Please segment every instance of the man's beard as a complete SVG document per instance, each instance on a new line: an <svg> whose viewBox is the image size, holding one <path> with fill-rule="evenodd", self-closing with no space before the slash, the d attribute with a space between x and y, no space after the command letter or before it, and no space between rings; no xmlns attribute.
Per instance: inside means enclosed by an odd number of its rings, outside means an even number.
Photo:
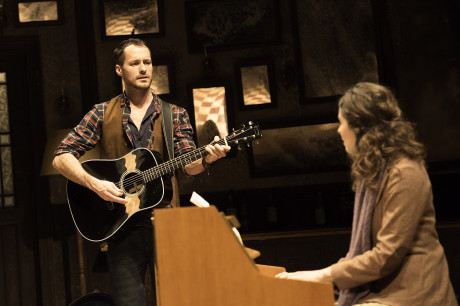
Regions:
<svg viewBox="0 0 460 306"><path fill-rule="evenodd" d="M150 88L152 81L152 79L150 78L148 83L140 82L142 83L134 82L129 82L126 84L124 85L128 85L129 83L129 86L134 88L137 89L146 89Z"/></svg>

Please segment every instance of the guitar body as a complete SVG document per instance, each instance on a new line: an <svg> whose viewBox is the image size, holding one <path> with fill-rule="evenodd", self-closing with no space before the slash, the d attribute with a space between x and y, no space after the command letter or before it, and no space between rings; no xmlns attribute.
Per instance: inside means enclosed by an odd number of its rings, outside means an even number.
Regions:
<svg viewBox="0 0 460 306"><path fill-rule="evenodd" d="M83 168L90 174L97 178L113 182L124 192L124 197L128 200L128 204L124 205L103 200L93 191L69 180L67 184L67 194L69 207L75 224L78 230L85 239L96 242L105 240L115 234L126 221L137 212L157 207L163 207L169 204L172 198L172 187L170 181L170 174L151 180L145 179L143 172L160 164L162 159L159 153L143 148L139 148L118 159L110 160L89 160L82 163Z"/></svg>

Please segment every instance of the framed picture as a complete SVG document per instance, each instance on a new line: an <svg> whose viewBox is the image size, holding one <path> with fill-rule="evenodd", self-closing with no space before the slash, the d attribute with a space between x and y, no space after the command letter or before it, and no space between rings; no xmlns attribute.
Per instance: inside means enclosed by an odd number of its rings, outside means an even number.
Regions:
<svg viewBox="0 0 460 306"><path fill-rule="evenodd" d="M17 25L24 26L51 25L59 24L63 22L63 12L62 7L61 0L57 1L43 1L39 0L33 1L29 1L17 1L17 5L14 7L17 9L16 16L17 17L16 21Z"/></svg>
<svg viewBox="0 0 460 306"><path fill-rule="evenodd" d="M301 103L316 102L333 102L349 88L359 81L367 81L378 82L379 78L378 69L378 61L376 47L376 37L371 0L341 1L330 2L311 0L291 0L291 10L294 33L296 48L296 60L298 64L298 75L300 99Z"/></svg>
<svg viewBox="0 0 460 306"><path fill-rule="evenodd" d="M154 93L163 98L173 97L175 94L174 69L173 62L168 60L152 60L153 67L151 88L153 89Z"/></svg>
<svg viewBox="0 0 460 306"><path fill-rule="evenodd" d="M223 137L228 135L229 131L229 116L228 105L232 105L229 103L230 89L227 82L210 82L189 84L189 93L193 107L193 112L191 116L192 123L194 127L197 144L200 147L212 142L215 136Z"/></svg>
<svg viewBox="0 0 460 306"><path fill-rule="evenodd" d="M205 47L209 50L218 49L239 48L264 44L272 44L280 42L280 33L279 0L192 0L185 2L186 24L189 52L202 52Z"/></svg>
<svg viewBox="0 0 460 306"><path fill-rule="evenodd" d="M100 7L102 26L102 38L114 38L125 37L134 35L145 36L159 36L163 35L163 26L162 3L163 0L137 0L133 1L117 0L100 0Z"/></svg>
<svg viewBox="0 0 460 306"><path fill-rule="evenodd" d="M235 73L238 79L237 83L238 87L240 102L240 109L252 109L266 107L272 107L276 106L277 102L275 91L275 86L272 60L251 60L237 63L235 66Z"/></svg>
<svg viewBox="0 0 460 306"><path fill-rule="evenodd" d="M304 173L312 173L320 171L333 171L346 170L348 166L348 162L346 153L339 135L337 132L338 123L325 123L327 124L310 125L264 129L262 130L263 138L256 146L251 146L252 154L248 154L251 176L254 177L288 175Z"/></svg>
<svg viewBox="0 0 460 306"><path fill-rule="evenodd" d="M152 59L152 80L151 87L154 93L163 99L171 98L175 96L174 67L173 61L168 60L160 60ZM121 85L123 91L125 90L124 85L122 80Z"/></svg>

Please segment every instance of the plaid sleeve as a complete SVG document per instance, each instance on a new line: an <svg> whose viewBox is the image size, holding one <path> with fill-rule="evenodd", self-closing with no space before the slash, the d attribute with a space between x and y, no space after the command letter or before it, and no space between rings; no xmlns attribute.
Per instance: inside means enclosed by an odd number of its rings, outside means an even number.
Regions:
<svg viewBox="0 0 460 306"><path fill-rule="evenodd" d="M173 104L172 107L173 118L174 132L174 148L175 156L179 156L183 154L191 151L196 148L193 138L193 128L190 122L189 116L186 110Z"/></svg>
<svg viewBox="0 0 460 306"><path fill-rule="evenodd" d="M54 153L56 156L65 153L70 153L78 159L88 151L95 147L101 137L102 129L103 115L108 103L107 102L94 105L92 109L86 114L78 125L70 131L68 135L63 139Z"/></svg>

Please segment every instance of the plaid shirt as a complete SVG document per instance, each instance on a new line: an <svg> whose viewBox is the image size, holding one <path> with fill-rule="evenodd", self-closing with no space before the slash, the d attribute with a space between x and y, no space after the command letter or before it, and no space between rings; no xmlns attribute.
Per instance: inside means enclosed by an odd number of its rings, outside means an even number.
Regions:
<svg viewBox="0 0 460 306"><path fill-rule="evenodd" d="M54 154L59 155L65 153L72 153L76 158L80 158L85 152L90 150L96 146L102 136L102 129L105 112L110 101L94 105L92 109L85 115L81 121L62 141L56 150ZM190 123L190 119L186 110L173 104L172 107L172 113L174 129L174 152L175 156L179 156L196 148L193 138L193 129ZM133 134L128 124L128 120L131 112L130 103L125 94L122 103L124 108L122 121L124 130L131 144L131 149L134 147L133 142ZM151 135L148 144L147 148L152 150L155 132L154 131L154 122L160 113L160 103L157 96L153 93L153 101L155 109L150 124L149 131Z"/></svg>

